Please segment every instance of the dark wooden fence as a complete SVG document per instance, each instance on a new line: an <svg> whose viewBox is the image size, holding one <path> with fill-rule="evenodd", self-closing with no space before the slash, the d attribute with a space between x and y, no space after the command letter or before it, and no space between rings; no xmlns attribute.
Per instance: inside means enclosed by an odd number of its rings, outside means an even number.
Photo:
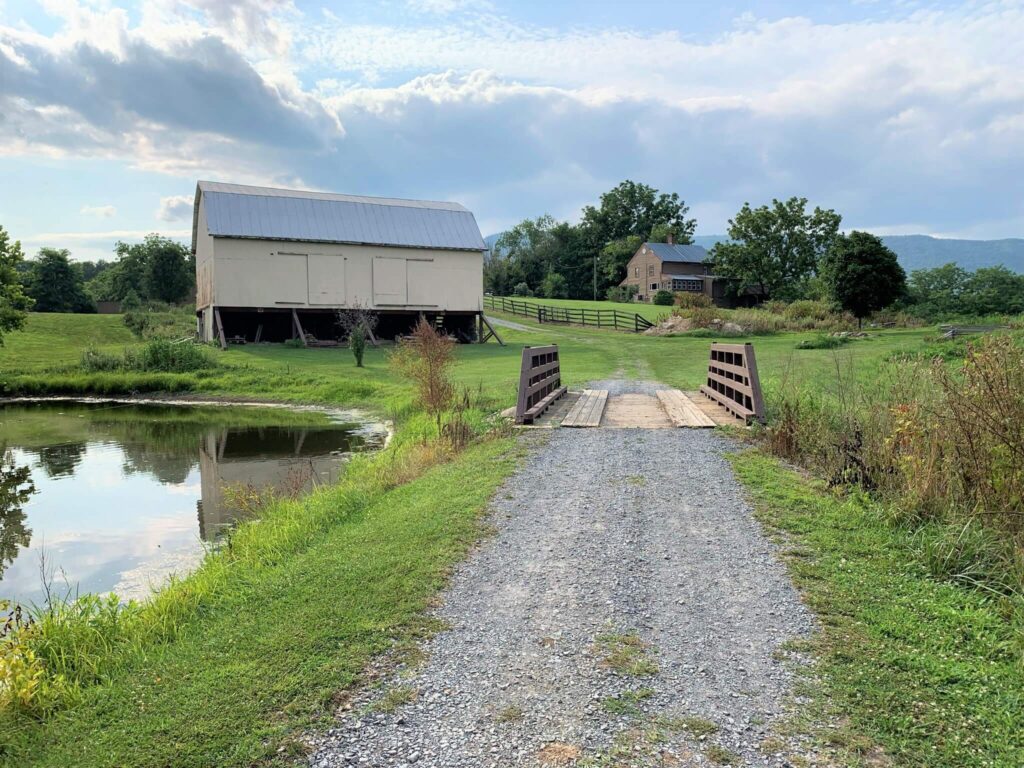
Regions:
<svg viewBox="0 0 1024 768"><path fill-rule="evenodd" d="M521 371L515 420L517 424L530 423L566 392L566 387L561 385L559 353L557 345L539 347L525 347L522 354Z"/></svg>
<svg viewBox="0 0 1024 768"><path fill-rule="evenodd" d="M653 327L653 323L637 313L629 313L611 309L574 308L540 304L541 303L502 297L484 296L485 308L534 319L539 323L571 324L628 331L638 333Z"/></svg>
<svg viewBox="0 0 1024 768"><path fill-rule="evenodd" d="M733 414L748 423L753 419L764 422L764 403L752 344L726 344L715 342L711 346L706 384L701 387L701 392L722 405Z"/></svg>

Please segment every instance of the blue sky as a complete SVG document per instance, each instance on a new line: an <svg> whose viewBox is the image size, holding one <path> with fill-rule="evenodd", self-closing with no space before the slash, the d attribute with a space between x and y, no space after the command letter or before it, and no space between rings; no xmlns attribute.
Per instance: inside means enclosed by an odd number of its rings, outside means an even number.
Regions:
<svg viewBox="0 0 1024 768"><path fill-rule="evenodd" d="M626 177L681 194L697 217L699 234L721 233L739 206L798 194L843 213L845 226L876 231L987 238L1024 235L1024 1L968 3L862 2L488 2L484 0L393 0L337 3L267 0L151 0L126 5L99 0L0 1L0 222L32 252L44 245L69 247L77 258L109 257L116 239L137 239L150 230L186 237L196 179L202 178L358 193L457 200L472 208L485 234L543 212L574 221L581 207Z"/></svg>

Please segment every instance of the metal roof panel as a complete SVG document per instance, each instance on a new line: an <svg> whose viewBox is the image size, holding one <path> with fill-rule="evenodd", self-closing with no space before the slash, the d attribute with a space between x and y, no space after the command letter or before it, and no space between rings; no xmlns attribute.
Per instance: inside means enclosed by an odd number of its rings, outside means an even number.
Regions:
<svg viewBox="0 0 1024 768"><path fill-rule="evenodd" d="M205 205L208 233L216 237L227 237L388 245L393 246L484 251L486 247L472 213L457 203L422 201L297 191L200 181L197 185L196 223L198 219L198 203L201 199ZM194 225L193 248L198 233Z"/></svg>

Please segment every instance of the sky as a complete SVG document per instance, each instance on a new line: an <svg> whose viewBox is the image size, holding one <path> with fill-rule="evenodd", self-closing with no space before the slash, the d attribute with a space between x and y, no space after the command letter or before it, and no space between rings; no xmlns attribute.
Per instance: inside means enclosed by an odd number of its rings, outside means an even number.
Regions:
<svg viewBox="0 0 1024 768"><path fill-rule="evenodd" d="M582 207L626 178L680 194L698 221L697 234L720 234L744 201L756 205L795 195L842 213L845 229L989 239L1024 235L1024 0L952 3L903 0L724 2L536 0L385 0L330 3L289 0L152 0L122 4L101 0L0 0L0 222L32 255L42 246L67 247L77 259L110 258L116 240L135 240L153 231L188 240L196 180L205 179L371 195L460 201L473 211L485 235L543 213L575 222Z"/></svg>

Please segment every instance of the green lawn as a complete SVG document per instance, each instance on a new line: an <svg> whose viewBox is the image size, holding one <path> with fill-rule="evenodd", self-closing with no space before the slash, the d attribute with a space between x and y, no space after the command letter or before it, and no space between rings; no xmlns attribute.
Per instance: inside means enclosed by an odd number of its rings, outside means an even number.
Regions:
<svg viewBox="0 0 1024 768"><path fill-rule="evenodd" d="M31 371L78 363L82 349L92 346L108 351L115 351L135 343L135 337L125 325L121 315L74 315L39 313L30 313L24 331L5 333L0 351L0 373L14 371Z"/></svg>
<svg viewBox="0 0 1024 768"><path fill-rule="evenodd" d="M511 300L528 302L541 305L563 307L577 309L593 309L616 310L629 314L639 314L653 323L671 314L672 307L655 305L643 302L633 302L625 303L621 302L565 299L506 297Z"/></svg>
<svg viewBox="0 0 1024 768"><path fill-rule="evenodd" d="M253 345L233 347L217 356L225 367L195 374L49 373L46 368L75 362L101 329L105 345L118 348L138 342L120 325L120 316L31 315L28 330L9 334L0 353L0 393L123 393L153 391L172 391L338 405L354 405L399 412L409 407L410 389L395 379L387 364L388 346L367 349L364 369L355 369L348 349L298 349L280 345ZM657 337L575 326L541 325L518 316L494 314L527 327L528 331L497 327L506 344L465 345L458 348L457 378L461 385L484 394L488 402L501 407L514 404L522 346L559 343L564 380L572 387L608 377L654 379L682 389L696 389L703 381L711 339L685 336ZM796 350L797 342L817 336L811 332L728 339L754 342L762 382L768 392L788 379L822 388L834 387L837 366L870 377L881 360L897 351L918 349L935 332L927 329L883 331L835 350ZM83 322L88 332L78 331Z"/></svg>

